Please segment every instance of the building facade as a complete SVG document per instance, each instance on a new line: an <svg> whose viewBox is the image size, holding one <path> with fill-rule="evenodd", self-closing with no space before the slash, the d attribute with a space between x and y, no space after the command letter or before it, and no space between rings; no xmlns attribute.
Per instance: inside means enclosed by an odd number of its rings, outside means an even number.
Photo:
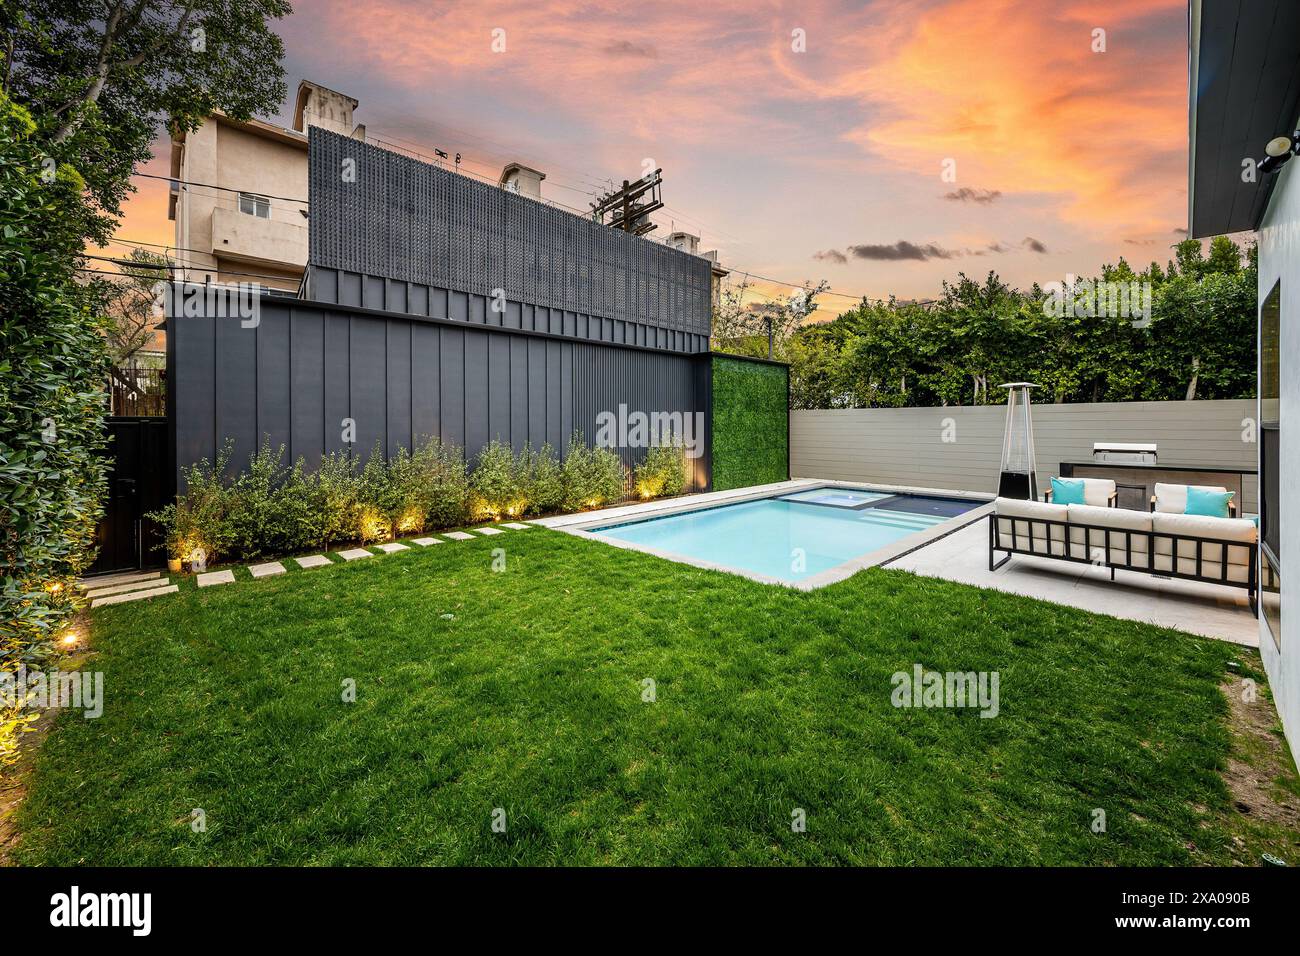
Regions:
<svg viewBox="0 0 1300 956"><path fill-rule="evenodd" d="M1300 5L1292 0L1191 0L1189 6L1190 128L1189 230L1193 239L1258 229L1258 404L1255 420L1242 434L1255 437L1259 470L1259 496L1261 609L1259 627L1260 653L1292 752L1300 757L1300 616L1290 603L1296 571L1300 566L1300 500L1289 494L1284 476L1300 474L1300 332Z"/></svg>

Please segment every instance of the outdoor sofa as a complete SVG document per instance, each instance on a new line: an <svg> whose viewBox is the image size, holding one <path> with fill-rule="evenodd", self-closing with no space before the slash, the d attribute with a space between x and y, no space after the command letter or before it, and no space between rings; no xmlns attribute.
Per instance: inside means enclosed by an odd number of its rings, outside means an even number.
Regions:
<svg viewBox="0 0 1300 956"><path fill-rule="evenodd" d="M1003 566L1016 554L1109 567L1113 581L1117 569L1247 589L1251 610L1257 611L1257 571L1258 527L1252 519L1185 514L1171 510L1180 502L1176 491L1158 483L1150 512L1089 504L1062 504L998 497L989 520L989 571ZM994 557L997 551L1006 553L999 561ZM1185 507L1186 485L1180 500Z"/></svg>

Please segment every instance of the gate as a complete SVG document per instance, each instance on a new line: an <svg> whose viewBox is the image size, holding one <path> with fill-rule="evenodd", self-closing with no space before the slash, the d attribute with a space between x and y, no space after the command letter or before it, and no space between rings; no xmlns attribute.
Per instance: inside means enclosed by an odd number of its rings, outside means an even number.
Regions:
<svg viewBox="0 0 1300 956"><path fill-rule="evenodd" d="M105 513L96 530L97 557L87 573L91 574L159 567L165 564L165 553L156 546L162 544L162 534L157 525L144 517L145 513L156 510L170 501L174 493L174 468L170 459L168 421L164 418L111 417L105 420L109 443L105 453L109 460L108 488Z"/></svg>

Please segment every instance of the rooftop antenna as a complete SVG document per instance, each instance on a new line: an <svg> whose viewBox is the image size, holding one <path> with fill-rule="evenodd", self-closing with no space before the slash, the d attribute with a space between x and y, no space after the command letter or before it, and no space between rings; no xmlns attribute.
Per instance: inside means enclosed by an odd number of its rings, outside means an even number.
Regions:
<svg viewBox="0 0 1300 956"><path fill-rule="evenodd" d="M1035 458L1030 405L1030 390L1040 386L1026 382L1003 383L998 387L1008 389L1007 414L1002 449L998 493L1000 497L1037 500L1038 494L1036 479Z"/></svg>

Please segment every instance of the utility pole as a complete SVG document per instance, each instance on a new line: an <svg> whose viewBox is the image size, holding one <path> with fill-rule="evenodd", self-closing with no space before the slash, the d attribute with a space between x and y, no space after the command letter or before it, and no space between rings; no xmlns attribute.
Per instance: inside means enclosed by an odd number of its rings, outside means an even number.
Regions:
<svg viewBox="0 0 1300 956"><path fill-rule="evenodd" d="M661 198L662 170L657 169L634 182L623 180L622 188L603 195L591 204L594 220L639 236L644 235L658 227L647 219L649 214L665 206ZM606 215L612 217L606 222Z"/></svg>

